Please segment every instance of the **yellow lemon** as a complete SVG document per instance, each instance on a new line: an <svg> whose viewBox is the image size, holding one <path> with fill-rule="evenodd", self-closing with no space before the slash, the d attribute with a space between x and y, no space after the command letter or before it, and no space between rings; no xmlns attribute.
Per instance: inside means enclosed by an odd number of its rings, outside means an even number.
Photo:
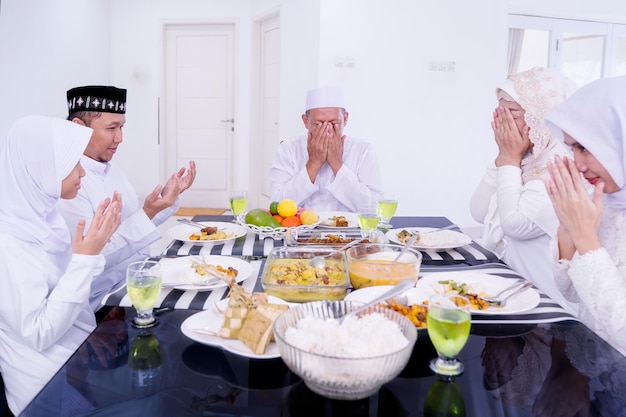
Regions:
<svg viewBox="0 0 626 417"><path fill-rule="evenodd" d="M308 225L315 224L318 220L318 216L314 210L304 210L300 215L300 219L303 225Z"/></svg>
<svg viewBox="0 0 626 417"><path fill-rule="evenodd" d="M284 199L279 202L277 208L277 212L281 217L285 218L296 215L297 211L297 206L296 202L290 199Z"/></svg>

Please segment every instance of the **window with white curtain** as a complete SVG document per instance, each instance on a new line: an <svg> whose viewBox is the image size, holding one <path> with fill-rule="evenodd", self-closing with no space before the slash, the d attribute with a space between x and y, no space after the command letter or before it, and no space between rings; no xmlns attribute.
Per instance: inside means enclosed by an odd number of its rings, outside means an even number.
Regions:
<svg viewBox="0 0 626 417"><path fill-rule="evenodd" d="M554 68L575 81L581 86L599 78L611 76L626 75L626 25L607 23L518 15L509 15L509 29L508 64L509 73L514 73L538 66Z"/></svg>

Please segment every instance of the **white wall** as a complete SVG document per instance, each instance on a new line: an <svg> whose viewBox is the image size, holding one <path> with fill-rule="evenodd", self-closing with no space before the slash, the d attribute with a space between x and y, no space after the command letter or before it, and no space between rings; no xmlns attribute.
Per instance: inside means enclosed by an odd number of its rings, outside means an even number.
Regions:
<svg viewBox="0 0 626 417"><path fill-rule="evenodd" d="M162 27L164 23L195 22L234 22L236 26L237 66L235 118L238 122L235 143L241 163L237 165L237 184L245 185L253 173L249 172L250 109L252 31L253 21L279 9L282 39L280 134L283 139L304 133L300 119L306 90L317 85L335 83L344 86L349 102L350 119L346 133L371 140L378 153L387 189L400 192L399 214L444 215L462 225L472 225L467 204L472 191L495 152L489 121L495 101L494 88L505 76L506 14L510 12L532 14L536 11L555 17L602 19L615 22L626 22L626 2L570 0L495 0L419 2L412 0L124 0L1 0L0 15L0 137L16 117L33 112L65 117L65 91L72 86L93 83L109 83L130 89L124 147L115 159L143 195L164 177L159 167L157 100L162 94ZM456 72L429 71L430 61L455 61ZM354 58L354 69L337 69L337 58Z"/></svg>
<svg viewBox="0 0 626 417"><path fill-rule="evenodd" d="M374 144L381 164L386 189L399 193L398 215L444 215L463 225L474 223L469 214L468 203L474 187L478 184L484 167L496 155L489 123L492 109L495 105L494 86L506 76L505 63L506 6L497 0L478 0L471 3L453 0L434 2L417 2L410 0L393 0L384 3L374 0L346 0L339 2L324 0L322 10L322 40L320 60L321 82L344 84L349 100L350 121L346 130L349 134L367 139ZM431 61L455 61L455 72L429 71ZM354 70L335 68L336 57L354 57Z"/></svg>
<svg viewBox="0 0 626 417"><path fill-rule="evenodd" d="M110 62L109 57L109 22L108 15L109 5L107 0L51 0L2 0L0 6L0 137L4 136L9 127L18 117L30 114L42 114L61 117L67 117L66 92L69 88L87 83L105 83L109 81Z"/></svg>

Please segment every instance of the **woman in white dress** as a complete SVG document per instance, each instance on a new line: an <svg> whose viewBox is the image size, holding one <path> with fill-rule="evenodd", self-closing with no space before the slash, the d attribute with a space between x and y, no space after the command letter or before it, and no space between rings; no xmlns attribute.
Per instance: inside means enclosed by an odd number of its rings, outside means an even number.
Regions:
<svg viewBox="0 0 626 417"><path fill-rule="evenodd" d="M626 237L626 76L597 80L580 89L546 118L549 127L573 150L574 160L557 157L550 165L550 178L545 184L560 222L557 237L558 260L556 277L558 286L569 299L579 302L580 309L579 318L591 329L626 356ZM592 197L587 191L585 181L595 187Z"/></svg>
<svg viewBox="0 0 626 417"><path fill-rule="evenodd" d="M100 203L89 228L85 233L85 220L79 222L74 239L70 238L70 233L63 218L56 208L58 198L75 198L80 187L80 179L85 173L79 162L91 135L91 129L63 120L37 116L29 116L20 119L13 124L0 151L0 268L0 372L4 380L8 406L15 415L20 414L24 408L78 347L95 327L95 317L88 303L92 277L103 269L104 259L100 252L120 223L121 201L117 195Z"/></svg>
<svg viewBox="0 0 626 417"><path fill-rule="evenodd" d="M483 245L497 253L506 263L536 285L541 290L571 312L576 314L576 306L566 300L558 290L554 282L552 262L549 246L551 238L555 236L558 222L543 182L548 176L546 162L555 155L565 155L568 151L551 133L545 124L544 117L566 99L576 88L575 84L557 72L543 68L536 68L512 75L495 90L499 103L493 114L492 126L498 150L495 160L487 169L470 202L470 208L473 218L484 225L482 236Z"/></svg>

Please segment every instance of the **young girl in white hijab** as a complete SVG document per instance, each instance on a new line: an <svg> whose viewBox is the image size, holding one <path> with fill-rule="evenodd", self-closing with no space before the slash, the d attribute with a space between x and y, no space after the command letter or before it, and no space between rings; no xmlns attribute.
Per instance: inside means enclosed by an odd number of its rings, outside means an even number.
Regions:
<svg viewBox="0 0 626 417"><path fill-rule="evenodd" d="M58 198L74 198L77 194L84 171L78 162L90 139L91 129L63 120L37 116L28 116L15 121L0 151L0 274L0 372L4 380L8 405L13 413L18 414L57 371L95 327L95 317L88 304L91 278L102 269L104 262L100 252L120 222L121 201L118 196L103 201L96 212L91 227L84 235L85 221L80 222L73 240L63 218L55 207Z"/></svg>
<svg viewBox="0 0 626 417"><path fill-rule="evenodd" d="M579 318L590 328L626 356L626 244L626 76L597 80L580 89L546 118L548 125L574 152L574 161L567 158L557 158L550 165L550 179L546 181L546 187L560 222L558 230L558 246L557 283L568 298L580 302ZM585 187L585 180L596 188L590 197Z"/></svg>
<svg viewBox="0 0 626 417"><path fill-rule="evenodd" d="M535 68L508 77L508 79L495 90L499 103L493 114L492 127L499 152L494 162L487 170L471 199L470 208L473 218L484 225L481 244L498 254L506 263L536 285L541 290L571 312L576 313L576 306L565 299L555 286L549 246L551 238L555 236L558 222L542 180L548 177L546 162L555 155L564 155L567 151L563 144L556 140L544 123L544 117L566 99L576 88L573 82L556 72L543 68Z"/></svg>

